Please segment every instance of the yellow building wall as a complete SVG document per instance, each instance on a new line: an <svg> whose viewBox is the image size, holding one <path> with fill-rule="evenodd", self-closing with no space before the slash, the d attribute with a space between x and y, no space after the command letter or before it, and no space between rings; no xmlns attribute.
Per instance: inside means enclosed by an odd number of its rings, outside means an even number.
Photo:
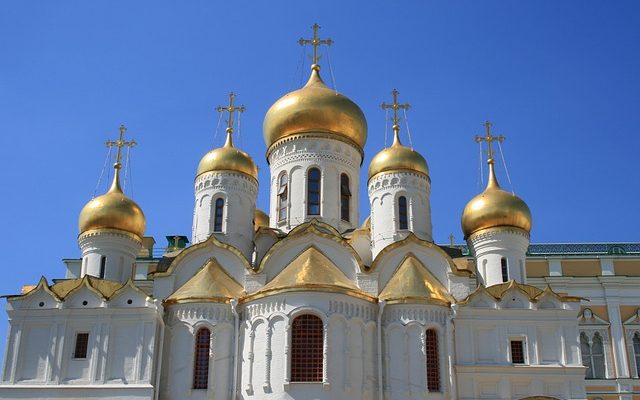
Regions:
<svg viewBox="0 0 640 400"><path fill-rule="evenodd" d="M616 275L635 276L640 276L640 260L614 260L614 270Z"/></svg>
<svg viewBox="0 0 640 400"><path fill-rule="evenodd" d="M601 271L600 260L561 260L562 274L564 276L598 276L602 275Z"/></svg>

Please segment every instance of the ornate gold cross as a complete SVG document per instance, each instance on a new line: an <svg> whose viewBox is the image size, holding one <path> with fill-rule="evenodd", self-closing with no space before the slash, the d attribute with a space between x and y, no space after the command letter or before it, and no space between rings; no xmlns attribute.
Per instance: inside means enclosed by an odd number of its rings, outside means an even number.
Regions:
<svg viewBox="0 0 640 400"><path fill-rule="evenodd" d="M242 113L247 109L242 105L238 107L234 106L235 93L231 92L229 94L229 105L226 107L220 106L216 107L216 111L221 112L225 112L225 111L229 113L229 117L227 120L227 127L226 131L229 133L233 133L233 113L236 112Z"/></svg>
<svg viewBox="0 0 640 400"><path fill-rule="evenodd" d="M501 135L495 136L491 135L491 130L492 124L487 120L484 125L486 129L486 136L475 136L475 141L478 143L485 141L488 145L488 162L493 162L493 155L492 142L496 141L502 143L505 139L505 137Z"/></svg>
<svg viewBox="0 0 640 400"><path fill-rule="evenodd" d="M311 44L313 47L313 64L317 66L319 58L318 53L318 47L323 44L330 46L334 41L330 39L320 39L318 36L318 31L321 27L316 23L312 26L313 32L313 39L308 39L300 38L298 42L302 47L307 44Z"/></svg>
<svg viewBox="0 0 640 400"><path fill-rule="evenodd" d="M116 162L113 166L118 170L121 166L121 159L122 155L121 151L122 147L129 147L129 148L133 147L138 144L135 140L125 141L124 139L124 135L127 129L124 125L121 125L119 129L120 133L119 140L115 141L105 141L106 146L110 148L114 146L117 146Z"/></svg>
<svg viewBox="0 0 640 400"><path fill-rule="evenodd" d="M393 130L396 134L400 129L399 122L400 118L398 116L398 110L401 109L407 110L412 106L408 103L402 104L398 103L398 97L399 93L395 88L392 92L393 100L393 104L388 104L384 102L380 105L382 109L393 109Z"/></svg>

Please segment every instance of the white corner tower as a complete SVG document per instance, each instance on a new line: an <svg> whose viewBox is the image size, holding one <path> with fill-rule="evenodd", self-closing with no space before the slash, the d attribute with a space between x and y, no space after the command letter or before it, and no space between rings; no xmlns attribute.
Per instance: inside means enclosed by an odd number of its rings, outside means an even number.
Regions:
<svg viewBox="0 0 640 400"><path fill-rule="evenodd" d="M401 144L399 136L400 128L399 124L398 109L407 110L411 105L398 103L398 91L394 89L392 93L393 97L393 104L382 103L382 109L393 109L393 141L392 145L378 153L371 161L368 171L368 190L371 212L370 220L371 224L371 240L372 254L374 258L382 249L390 244L403 239L411 232L421 239L432 242L432 231L430 201L430 181L428 165L424 157L411 148Z"/></svg>
<svg viewBox="0 0 640 400"><path fill-rule="evenodd" d="M120 184L119 177L121 166L121 150L123 146L132 147L137 143L133 141L124 141L125 126L121 126L119 140L106 142L108 146L117 146L117 151L113 181L106 194L94 198L85 205L81 211L79 218L79 230L78 243L82 253L81 277L87 275L124 283L133 277L135 259L142 246L142 238L144 234L146 221L141 208L131 199L124 195Z"/></svg>
<svg viewBox="0 0 640 400"><path fill-rule="evenodd" d="M312 44L314 52L310 78L304 87L287 94L274 103L265 115L263 129L271 175L270 186L270 226L286 232L311 219L315 218L331 225L342 231L358 227L359 220L359 173L363 158L363 150L367 135L367 124L363 112L353 101L325 85L320 76L320 67L318 63L318 46L322 44L330 45L333 41L318 39L319 26L315 23L313 40L300 39L299 44Z"/></svg>
<svg viewBox="0 0 640 400"><path fill-rule="evenodd" d="M531 213L526 203L516 195L502 190L498 183L495 173L492 145L494 141L502 142L505 137L491 135L491 123L485 122L486 136L476 136L476 142L486 142L488 147L488 158L487 162L489 170L487 185L484 191L472 199L465 207L462 216L462 229L469 247L476 260L476 269L478 278L481 284L489 286L513 280L519 283L526 283L526 271L525 260L528 247L532 222Z"/></svg>
<svg viewBox="0 0 640 400"><path fill-rule="evenodd" d="M229 105L225 107L220 106L215 109L219 112L229 112L226 131L226 141L223 147L214 149L206 154L200 161L194 185L195 195L195 202L192 235L192 243L196 244L206 240L213 234L221 241L237 248L249 259L253 250L254 218L258 188L257 168L251 157L246 153L234 147L232 139L233 129L233 112L244 112L245 106L234 107L235 94L229 93Z"/></svg>

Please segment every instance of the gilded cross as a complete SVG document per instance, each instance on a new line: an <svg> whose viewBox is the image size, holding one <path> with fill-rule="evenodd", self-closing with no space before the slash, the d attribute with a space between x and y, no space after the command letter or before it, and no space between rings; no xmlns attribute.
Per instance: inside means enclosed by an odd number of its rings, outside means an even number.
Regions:
<svg viewBox="0 0 640 400"><path fill-rule="evenodd" d="M392 92L393 100L393 104L388 104L384 102L380 105L382 109L393 109L393 131L397 134L400 129L399 122L400 118L398 116L398 110L402 109L407 110L412 106L408 103L402 104L398 103L398 97L399 93L395 88Z"/></svg>
<svg viewBox="0 0 640 400"><path fill-rule="evenodd" d="M488 158L491 163L493 160L493 154L492 143L495 141L501 143L506 139L503 135L493 136L491 133L492 124L487 120L484 125L486 129L486 136L475 136L475 141L478 143L485 141L488 145Z"/></svg>
<svg viewBox="0 0 640 400"><path fill-rule="evenodd" d="M216 111L221 112L229 112L229 117L227 120L227 127L226 131L229 133L233 133L233 113L236 112L242 113L246 110L243 104L238 107L234 106L235 93L231 92L229 94L229 105L226 107L220 106L216 107Z"/></svg>
<svg viewBox="0 0 640 400"><path fill-rule="evenodd" d="M454 242L455 238L453 234L451 233L448 238L449 238L450 244L450 246L454 246Z"/></svg>
<svg viewBox="0 0 640 400"><path fill-rule="evenodd" d="M311 44L313 47L313 64L317 66L319 58L318 51L318 47L323 44L330 46L334 41L330 39L320 39L318 36L318 31L321 27L316 23L312 26L313 32L313 39L308 39L300 38L298 42L302 47L307 44Z"/></svg>
<svg viewBox="0 0 640 400"><path fill-rule="evenodd" d="M124 135L127 129L124 125L121 125L119 129L120 133L119 140L115 141L108 141L105 143L108 148L115 146L117 147L116 162L113 166L118 169L121 167L122 147L129 147L129 148L133 147L138 143L134 140L126 141L124 139Z"/></svg>

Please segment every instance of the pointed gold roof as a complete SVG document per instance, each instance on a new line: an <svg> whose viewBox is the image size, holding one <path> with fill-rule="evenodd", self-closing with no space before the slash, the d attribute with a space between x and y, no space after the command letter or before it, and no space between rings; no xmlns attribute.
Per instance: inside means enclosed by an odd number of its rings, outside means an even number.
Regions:
<svg viewBox="0 0 640 400"><path fill-rule="evenodd" d="M318 249L314 247L309 247L298 256L271 281L256 293L248 296L246 300L252 300L270 295L293 291L316 291L342 293L374 302L375 298L359 289L339 268Z"/></svg>
<svg viewBox="0 0 640 400"><path fill-rule="evenodd" d="M390 303L436 303L444 305L448 305L454 301L453 297L449 294L446 288L438 280L414 255L410 253L403 260L390 280L380 294L379 298Z"/></svg>
<svg viewBox="0 0 640 400"><path fill-rule="evenodd" d="M5 296L11 298L26 297L36 293L39 289L43 289L52 295L58 300L63 301L71 294L84 287L95 293L102 298L109 300L124 287L130 285L134 284L130 281L125 284L118 282L97 278L86 274L83 278L71 279L62 280L50 286L42 276L37 286L26 292L19 295Z"/></svg>
<svg viewBox="0 0 640 400"><path fill-rule="evenodd" d="M585 298L556 293L548 285L544 290L530 285L519 283L514 280L510 280L509 282L502 283L486 287L481 285L476 290L457 304L463 305L469 303L473 297L481 293L485 293L492 297L497 301L499 301L510 291L514 289L518 290L532 302L536 302L545 296L550 295L563 302L579 302L582 300L586 300Z"/></svg>
<svg viewBox="0 0 640 400"><path fill-rule="evenodd" d="M165 303L175 304L180 303L203 302L214 302L225 303L234 298L238 298L242 296L244 292L242 286L221 267L215 258L211 258L198 273L197 273L189 280L166 299Z"/></svg>

